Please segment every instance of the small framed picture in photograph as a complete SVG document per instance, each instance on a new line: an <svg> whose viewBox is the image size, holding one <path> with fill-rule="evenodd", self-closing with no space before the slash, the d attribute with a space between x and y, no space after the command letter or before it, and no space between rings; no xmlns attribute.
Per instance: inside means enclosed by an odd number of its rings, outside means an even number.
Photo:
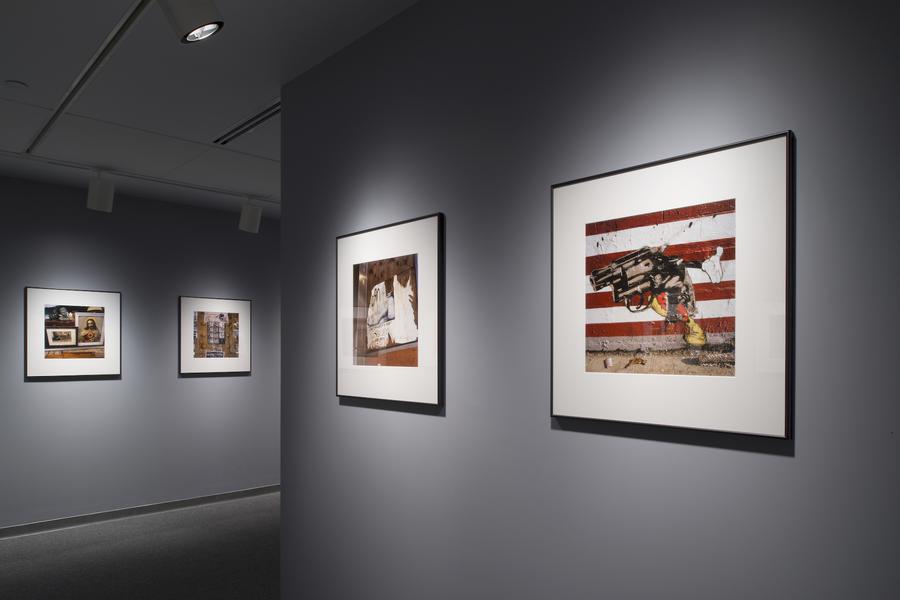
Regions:
<svg viewBox="0 0 900 600"><path fill-rule="evenodd" d="M337 396L366 398L439 405L441 398L441 332L443 317L443 215L438 214L337 237Z"/></svg>
<svg viewBox="0 0 900 600"><path fill-rule="evenodd" d="M25 373L27 379L54 378L113 378L121 376L121 293L115 292L27 287L25 291L26 328L25 333Z"/></svg>
<svg viewBox="0 0 900 600"><path fill-rule="evenodd" d="M184 375L249 375L251 371L251 300L244 300L180 296L179 301L179 374Z"/></svg>
<svg viewBox="0 0 900 600"><path fill-rule="evenodd" d="M74 347L76 338L76 329L62 328L46 328L47 340L47 348L58 347Z"/></svg>
<svg viewBox="0 0 900 600"><path fill-rule="evenodd" d="M77 336L77 345L81 347L86 347L91 346L96 347L104 345L103 338L104 314L100 313L91 313L77 312L75 317Z"/></svg>

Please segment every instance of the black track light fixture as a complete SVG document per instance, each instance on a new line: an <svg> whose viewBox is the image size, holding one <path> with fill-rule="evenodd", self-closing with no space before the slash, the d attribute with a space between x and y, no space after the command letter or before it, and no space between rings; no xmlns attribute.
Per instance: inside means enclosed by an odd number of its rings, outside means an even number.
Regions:
<svg viewBox="0 0 900 600"><path fill-rule="evenodd" d="M179 39L183 43L193 43L202 41L211 37L223 28L224 23L215 5L213 0L158 0L159 4Z"/></svg>

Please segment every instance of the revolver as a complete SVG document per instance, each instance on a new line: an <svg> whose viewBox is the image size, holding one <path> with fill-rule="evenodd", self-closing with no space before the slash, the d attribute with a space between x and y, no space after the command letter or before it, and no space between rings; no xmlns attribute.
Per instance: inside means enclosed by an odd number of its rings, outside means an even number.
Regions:
<svg viewBox="0 0 900 600"><path fill-rule="evenodd" d="M639 312L647 309L653 297L664 292L675 295L691 312L695 307L694 289L685 271L686 265L682 258L663 255L667 245L656 247L645 247L627 254L613 261L605 267L593 270L589 276L594 292L611 285L614 302L623 303L630 312Z"/></svg>

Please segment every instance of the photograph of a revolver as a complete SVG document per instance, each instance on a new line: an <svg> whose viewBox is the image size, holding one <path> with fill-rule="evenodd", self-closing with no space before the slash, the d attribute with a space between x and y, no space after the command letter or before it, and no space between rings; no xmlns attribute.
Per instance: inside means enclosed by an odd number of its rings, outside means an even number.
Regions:
<svg viewBox="0 0 900 600"><path fill-rule="evenodd" d="M666 294L675 301L668 304L681 304L686 308L688 313L694 313L695 301L693 286L685 270L689 266L699 266L692 263L687 263L681 258L664 255L666 245L656 247L642 247L615 260L605 267L593 270L590 275L591 284L594 291L599 291L609 286L612 290L613 300L624 305L630 312L640 312L650 307L653 299L661 294ZM678 320L677 316L672 313L671 320Z"/></svg>

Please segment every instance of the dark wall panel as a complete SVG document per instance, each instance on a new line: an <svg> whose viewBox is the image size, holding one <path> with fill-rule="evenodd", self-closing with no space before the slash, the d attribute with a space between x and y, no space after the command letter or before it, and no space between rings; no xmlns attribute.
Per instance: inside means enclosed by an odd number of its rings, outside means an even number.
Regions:
<svg viewBox="0 0 900 600"><path fill-rule="evenodd" d="M0 527L232 491L279 482L280 303L278 222L265 221L258 237L237 231L237 214L118 197L112 215L85 209L86 191L10 179L0 179L0 196L4 217L4 234L0 236L3 276L0 286L0 313L7 324L0 345ZM122 292L122 378L118 381L24 382L23 290L26 286L109 290ZM253 373L250 377L178 378L177 329L179 295L235 297L253 299Z"/></svg>
<svg viewBox="0 0 900 600"><path fill-rule="evenodd" d="M283 578L286 597L379 599L888 597L900 582L896 564L900 489L896 386L897 338L894 222L898 212L900 56L888 3L778 2L442 2L425 0L284 88L283 309ZM796 439L790 442L644 427L566 423L550 418L550 184L787 129L797 133L797 274ZM446 411L439 416L339 401L334 395L334 236L437 211L447 214Z"/></svg>

